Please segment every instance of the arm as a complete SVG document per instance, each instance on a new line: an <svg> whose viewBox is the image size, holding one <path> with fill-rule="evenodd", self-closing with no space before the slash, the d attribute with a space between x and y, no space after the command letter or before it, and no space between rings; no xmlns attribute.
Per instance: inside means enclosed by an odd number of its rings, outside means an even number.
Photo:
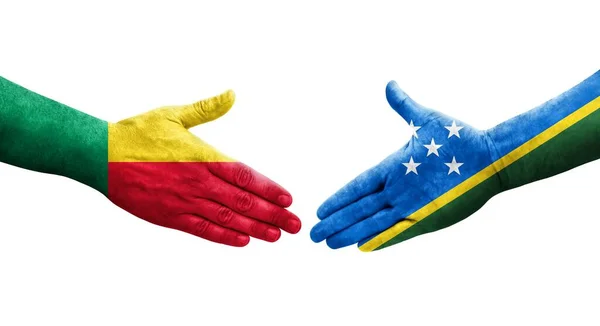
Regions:
<svg viewBox="0 0 600 326"><path fill-rule="evenodd" d="M235 96L232 91L189 105L163 107L116 123L105 122L34 93L0 77L0 161L32 170L60 175L79 181L100 191L118 206L138 217L158 225L179 230L216 242L234 246L246 246L250 236L271 242L278 241L282 229L290 233L297 233L301 226L300 220L286 209L292 202L291 195L279 185L247 166L223 154L188 131L191 127L214 120L227 113L233 104Z"/></svg>
<svg viewBox="0 0 600 326"><path fill-rule="evenodd" d="M355 243L364 251L378 250L401 242L422 234L442 229L460 221L474 213L495 195L507 190L560 173L600 157L600 71L569 91L535 109L507 121L487 131L478 130L461 121L425 107L415 102L393 82L388 84L386 95L391 107L404 118L411 127L413 134L409 142L376 166L360 175L324 202L316 213L321 221L311 230L311 237L316 243L325 240L331 248L339 248Z"/></svg>
<svg viewBox="0 0 600 326"><path fill-rule="evenodd" d="M6 163L31 170L65 176L83 183L107 195L107 131L108 123L32 92L0 77L0 161Z"/></svg>
<svg viewBox="0 0 600 326"><path fill-rule="evenodd" d="M572 89L534 109L506 121L487 131L492 143L492 160L499 161L497 165L505 168L498 174L502 180L503 188L507 190L566 171L580 165L600 158L600 90L600 70Z"/></svg>

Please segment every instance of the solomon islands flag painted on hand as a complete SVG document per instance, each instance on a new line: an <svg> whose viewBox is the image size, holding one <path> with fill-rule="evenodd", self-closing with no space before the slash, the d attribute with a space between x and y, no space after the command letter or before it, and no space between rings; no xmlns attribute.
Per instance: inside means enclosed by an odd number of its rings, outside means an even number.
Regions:
<svg viewBox="0 0 600 326"><path fill-rule="evenodd" d="M493 196L503 191L556 174L600 157L600 72L598 72L571 90L533 110L509 120L489 130L478 130L461 121L424 107L415 102L392 82L387 86L386 93L389 103L409 124L412 134L410 141L401 149L355 179L322 204L317 213L321 221L311 230L311 236L316 243L325 239L330 247L337 248L358 242L361 251L371 251L384 248L422 234L442 229L471 215Z"/></svg>

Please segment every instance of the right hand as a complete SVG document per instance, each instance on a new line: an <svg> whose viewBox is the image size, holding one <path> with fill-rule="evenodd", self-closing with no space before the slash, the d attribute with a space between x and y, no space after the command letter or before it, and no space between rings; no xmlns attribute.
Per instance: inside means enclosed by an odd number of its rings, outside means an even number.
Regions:
<svg viewBox="0 0 600 326"><path fill-rule="evenodd" d="M235 96L231 90L218 96L189 105L165 107L109 125L108 198L118 206L138 217L158 225L183 231L208 240L228 245L241 247L247 245L251 237L271 242L278 241L282 229L290 233L298 233L302 223L294 214L285 209L291 205L292 197L284 188L247 166L224 155L188 131L192 127L219 118L231 109Z"/></svg>

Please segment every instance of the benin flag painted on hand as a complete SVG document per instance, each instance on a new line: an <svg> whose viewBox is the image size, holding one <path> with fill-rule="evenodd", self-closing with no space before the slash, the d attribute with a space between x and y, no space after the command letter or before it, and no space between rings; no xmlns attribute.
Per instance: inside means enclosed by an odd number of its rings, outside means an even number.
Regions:
<svg viewBox="0 0 600 326"><path fill-rule="evenodd" d="M139 116L108 125L108 163L107 194L109 199L128 212L155 224L180 230L217 242L235 246L247 245L250 236L272 242L280 238L280 228L291 233L297 233L300 229L300 220L286 209L292 202L291 195L282 187L243 164L223 154L191 133L186 129L218 118L227 112L234 103L234 92L228 91L222 95L190 105L161 108Z"/></svg>
<svg viewBox="0 0 600 326"><path fill-rule="evenodd" d="M279 185L245 165L221 153L187 130L191 127L217 119L229 111L236 97L232 91L189 105L164 107L117 123L108 123L33 92L0 77L0 161L26 169L69 177L100 191L116 204L132 214L155 224L184 231L209 240L234 246L245 246L251 236L271 242L278 240L282 229L290 233L297 233L301 227L300 219L285 209L292 204L292 196Z"/></svg>

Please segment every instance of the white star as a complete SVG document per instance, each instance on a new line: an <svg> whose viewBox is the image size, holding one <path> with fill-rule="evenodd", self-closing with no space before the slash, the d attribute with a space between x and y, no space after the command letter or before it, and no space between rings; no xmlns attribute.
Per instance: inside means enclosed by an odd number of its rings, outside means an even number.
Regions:
<svg viewBox="0 0 600 326"><path fill-rule="evenodd" d="M448 163L443 163L449 167L449 170L448 175L449 175L453 172L455 172L460 175L459 167L463 165L465 163L457 163L455 157L453 156L452 162Z"/></svg>
<svg viewBox="0 0 600 326"><path fill-rule="evenodd" d="M434 140L433 137L430 145L422 145L428 149L427 156L431 155L429 154L434 154L439 157L438 148L442 147L444 145L436 145Z"/></svg>
<svg viewBox="0 0 600 326"><path fill-rule="evenodd" d="M418 175L417 170L416 168L420 165L422 164L420 163L415 163L413 160L412 155L408 163L401 163L408 168L405 174L406 175L411 172L413 172Z"/></svg>
<svg viewBox="0 0 600 326"><path fill-rule="evenodd" d="M412 130L413 136L416 138L418 138L417 131L422 127L418 126L414 126L412 119L409 124L409 126Z"/></svg>
<svg viewBox="0 0 600 326"><path fill-rule="evenodd" d="M461 126L457 126L455 121L453 121L451 126L445 126L446 129L450 131L449 132L448 138L449 138L454 135L460 138L460 136L459 131L465 127Z"/></svg>

